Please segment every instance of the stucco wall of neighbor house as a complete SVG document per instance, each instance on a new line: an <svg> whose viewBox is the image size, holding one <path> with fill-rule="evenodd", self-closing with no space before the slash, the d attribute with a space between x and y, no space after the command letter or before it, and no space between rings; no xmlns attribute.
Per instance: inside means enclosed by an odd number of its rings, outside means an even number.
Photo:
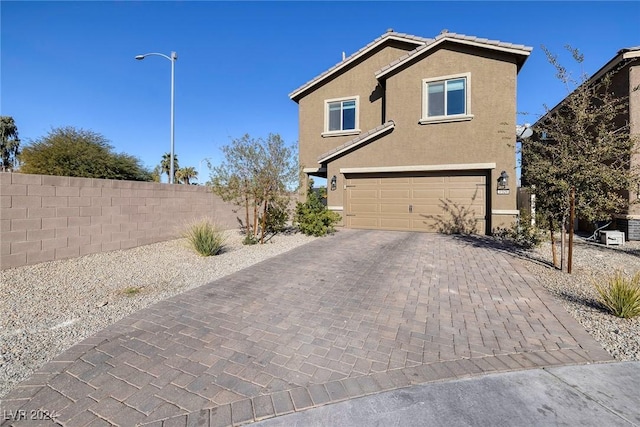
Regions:
<svg viewBox="0 0 640 427"><path fill-rule="evenodd" d="M630 132L631 136L635 138L636 146L640 148L640 59L636 59L628 68L628 73L626 73L628 84L625 95L629 96L629 103L628 108ZM640 195L640 191L632 191L630 195L630 201L629 214L637 216L636 220L640 225L640 203L636 203ZM633 155L632 164L640 168L640 152ZM640 236L637 237L640 241Z"/></svg>
<svg viewBox="0 0 640 427"><path fill-rule="evenodd" d="M204 217L213 218L224 230L237 227L235 207L222 201L205 187L154 183L8 173L0 173L0 268L4 269L48 261L70 258L88 254L135 247L178 237L188 221Z"/></svg>
<svg viewBox="0 0 640 427"><path fill-rule="evenodd" d="M340 168L411 165L438 165L495 163L488 184L490 188L491 209L503 212L516 211L515 133L517 68L513 59L506 55L489 53L464 47L438 49L425 58L388 78L386 84L386 118L396 123L395 128L390 132L329 163L327 177L337 175L337 190L344 190L345 178L340 172ZM471 72L470 84L472 120L459 122L419 124L422 112L422 79L464 73ZM510 195L496 195L497 178L504 169L510 176ZM345 191L328 191L328 206L344 206ZM492 214L492 227L504 227L512 222L516 215Z"/></svg>
<svg viewBox="0 0 640 427"><path fill-rule="evenodd" d="M355 138L358 134L323 137L325 118L325 100L330 99L354 96L359 96L359 129L363 133L378 126L382 123L382 106L381 91L378 87L378 82L374 74L379 69L395 60L414 47L400 42L392 42L391 44L370 53L360 60L350 65L349 69L323 84L299 100L299 150L300 164L307 168L316 168L320 166L317 160L318 156Z"/></svg>

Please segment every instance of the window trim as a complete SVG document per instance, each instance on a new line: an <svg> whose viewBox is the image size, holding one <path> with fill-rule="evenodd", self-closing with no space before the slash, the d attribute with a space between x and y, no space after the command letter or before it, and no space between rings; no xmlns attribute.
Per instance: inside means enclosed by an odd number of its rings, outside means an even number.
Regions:
<svg viewBox="0 0 640 427"><path fill-rule="evenodd" d="M359 115L360 109L359 100L360 98L358 94L354 96L350 96L337 98L328 99L324 100L324 130L321 135L325 137L353 135L359 134L361 131L359 127ZM355 128L353 129L329 131L329 104L331 103L349 101L354 99L355 103Z"/></svg>
<svg viewBox="0 0 640 427"><path fill-rule="evenodd" d="M450 122L467 121L473 119L474 116L471 112L471 72L462 73L422 79L422 113L419 122L420 124L443 123ZM452 115L428 116L428 83L441 82L459 79L465 79L465 113ZM445 101L446 99L446 92L445 94Z"/></svg>

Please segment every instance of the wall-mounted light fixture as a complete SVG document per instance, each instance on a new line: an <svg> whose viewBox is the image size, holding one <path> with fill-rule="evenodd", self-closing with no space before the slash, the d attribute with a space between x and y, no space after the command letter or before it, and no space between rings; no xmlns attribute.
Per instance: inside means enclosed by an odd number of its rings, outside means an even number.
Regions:
<svg viewBox="0 0 640 427"><path fill-rule="evenodd" d="M508 186L508 179L509 177L506 171L502 171L499 178L498 179L498 188L502 189L506 189Z"/></svg>
<svg viewBox="0 0 640 427"><path fill-rule="evenodd" d="M337 179L336 175L333 175L330 182L331 184L331 190L334 191L336 190L337 186Z"/></svg>

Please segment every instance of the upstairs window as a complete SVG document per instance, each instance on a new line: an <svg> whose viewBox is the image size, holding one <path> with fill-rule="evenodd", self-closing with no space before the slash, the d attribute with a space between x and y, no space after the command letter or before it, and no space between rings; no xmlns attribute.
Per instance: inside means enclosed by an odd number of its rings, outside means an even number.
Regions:
<svg viewBox="0 0 640 427"><path fill-rule="evenodd" d="M348 98L333 99L325 101L325 132L322 134L327 136L334 135L354 134L359 132L358 125L358 115L359 97L352 97Z"/></svg>
<svg viewBox="0 0 640 427"><path fill-rule="evenodd" d="M444 121L469 120L473 117L470 113L470 105L469 86L470 74L464 74L462 75L450 76L432 79L423 79L423 111L421 123Z"/></svg>

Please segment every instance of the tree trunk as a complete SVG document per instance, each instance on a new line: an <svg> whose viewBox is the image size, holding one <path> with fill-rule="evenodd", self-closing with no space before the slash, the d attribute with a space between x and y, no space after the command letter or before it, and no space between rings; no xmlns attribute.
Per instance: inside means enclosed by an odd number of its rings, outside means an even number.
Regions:
<svg viewBox="0 0 640 427"><path fill-rule="evenodd" d="M250 231L249 214L249 199L248 194L245 194L245 206L246 216L246 220L245 224L247 237L251 236L250 235Z"/></svg>
<svg viewBox="0 0 640 427"><path fill-rule="evenodd" d="M261 236L260 243L264 245L264 240L266 228L267 215L268 203L265 196L265 200L263 210L263 214L261 230Z"/></svg>
<svg viewBox="0 0 640 427"><path fill-rule="evenodd" d="M553 223L554 222L550 221L550 227L549 227L551 243L552 255L553 262L554 268L558 268L558 264L557 253L556 243L554 235L554 228Z"/></svg>
<svg viewBox="0 0 640 427"><path fill-rule="evenodd" d="M571 187L570 204L569 230L568 254L567 271L570 275L572 272L572 266L573 244L574 231L575 211L575 187Z"/></svg>
<svg viewBox="0 0 640 427"><path fill-rule="evenodd" d="M257 239L258 233L258 207L257 202L258 201L254 200L254 227L253 231L254 233L254 237L256 237Z"/></svg>
<svg viewBox="0 0 640 427"><path fill-rule="evenodd" d="M565 258L566 228L566 217L563 217L561 227L561 257L560 268L564 273L565 262Z"/></svg>

